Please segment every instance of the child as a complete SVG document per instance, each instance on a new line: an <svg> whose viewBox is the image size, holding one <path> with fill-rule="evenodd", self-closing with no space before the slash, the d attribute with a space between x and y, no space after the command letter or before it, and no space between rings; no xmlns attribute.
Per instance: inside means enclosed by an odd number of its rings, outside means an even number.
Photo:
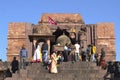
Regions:
<svg viewBox="0 0 120 80"><path fill-rule="evenodd" d="M60 52L57 57L57 61L59 65L61 62L63 62L64 58L62 54L62 52Z"/></svg>

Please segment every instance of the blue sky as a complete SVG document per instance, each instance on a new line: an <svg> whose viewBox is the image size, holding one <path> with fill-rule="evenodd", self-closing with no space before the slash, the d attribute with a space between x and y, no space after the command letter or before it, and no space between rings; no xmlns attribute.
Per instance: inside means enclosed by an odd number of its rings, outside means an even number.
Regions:
<svg viewBox="0 0 120 80"><path fill-rule="evenodd" d="M116 54L117 52L116 60L119 60L120 62L120 53L119 49L120 45L120 35L119 37L120 31L120 0L1 0L0 3L0 39L0 60L1 58L4 62L6 60L6 56L7 50L6 51L7 45L7 40L8 28L8 24L11 22L28 22L32 23L37 24L40 17L43 13L77 13L81 14L82 17L86 24L95 24L101 22L113 22L115 26L116 45Z"/></svg>

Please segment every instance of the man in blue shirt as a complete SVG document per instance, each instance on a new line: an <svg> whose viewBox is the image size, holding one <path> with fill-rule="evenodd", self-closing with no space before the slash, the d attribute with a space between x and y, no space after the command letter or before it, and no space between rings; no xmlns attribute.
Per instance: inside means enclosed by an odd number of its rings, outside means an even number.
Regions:
<svg viewBox="0 0 120 80"><path fill-rule="evenodd" d="M43 43L41 48L42 52L42 56L43 62L46 62L48 54L48 45L46 41L43 42L45 43Z"/></svg>
<svg viewBox="0 0 120 80"><path fill-rule="evenodd" d="M25 45L23 45L20 51L20 68L22 69L26 69L26 60L28 57L28 52L25 47Z"/></svg>

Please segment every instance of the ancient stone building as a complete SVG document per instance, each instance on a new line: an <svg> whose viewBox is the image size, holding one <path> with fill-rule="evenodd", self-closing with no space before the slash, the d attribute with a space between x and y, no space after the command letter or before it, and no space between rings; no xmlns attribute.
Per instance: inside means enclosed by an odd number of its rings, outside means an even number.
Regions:
<svg viewBox="0 0 120 80"><path fill-rule="evenodd" d="M53 49L63 50L62 49L64 44L65 45L67 43L74 43L75 40L79 41L80 45L84 47L85 48L87 48L87 45L92 44L96 45L98 54L100 54L101 51L100 51L102 47L104 47L106 52L106 60L116 60L115 43L114 24L112 23L105 23L89 24L85 24L85 23L80 15L81 14L43 14L38 22L38 24L27 23L15 22L9 23L8 30L8 40L7 61L11 61L14 56L18 57L19 59L19 51L22 45L25 44L27 49L29 53L29 59L31 59L34 51L35 46L40 43L42 44L42 43L45 39L49 45L49 52ZM48 17L50 17L57 23L56 25L52 24L49 24L49 20Z"/></svg>

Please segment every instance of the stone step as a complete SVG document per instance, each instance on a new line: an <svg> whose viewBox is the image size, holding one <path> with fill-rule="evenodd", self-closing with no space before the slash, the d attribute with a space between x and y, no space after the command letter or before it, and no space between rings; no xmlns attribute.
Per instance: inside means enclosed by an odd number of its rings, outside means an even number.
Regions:
<svg viewBox="0 0 120 80"><path fill-rule="evenodd" d="M14 80L11 78L6 78L3 80Z"/></svg>
<svg viewBox="0 0 120 80"><path fill-rule="evenodd" d="M16 74L12 74L12 78L18 78L19 76L19 74L15 73Z"/></svg>
<svg viewBox="0 0 120 80"><path fill-rule="evenodd" d="M88 69L86 70L91 69L89 70L93 69L97 70L99 67L88 65L90 66L83 65L85 66L81 66L80 62L79 64L74 64L62 63L64 64L60 64L58 67L58 69L63 70L72 70L70 69L75 70ZM28 67L28 70L32 71L31 70L35 71L38 70L43 71L44 70L45 72L45 66L44 68L41 64L35 63L31 65ZM93 63L93 65L94 65L94 64Z"/></svg>
<svg viewBox="0 0 120 80"><path fill-rule="evenodd" d="M32 78L37 78L35 77L44 78L50 78L48 79L56 77L57 78L63 78L61 80L65 78L69 78L67 77L71 78L75 78L74 77L79 79L84 78L88 77L87 78L89 79L90 78L97 78L95 79L100 78L101 78L100 74L99 77L97 75L90 73L92 74L87 74L86 76L85 72L83 75L78 74L78 76L76 72L76 74L74 73L70 73L58 74L60 73L56 74L48 74L50 73L45 74L41 73L41 74L29 76ZM69 76L68 77L68 75L69 75Z"/></svg>
<svg viewBox="0 0 120 80"><path fill-rule="evenodd" d="M94 62L85 62L82 61L78 62L73 62L75 63L69 62L65 62L61 63L61 65L65 65L76 64L74 65L80 64L80 66L96 66L96 63Z"/></svg>
<svg viewBox="0 0 120 80"><path fill-rule="evenodd" d="M44 67L45 68L37 68L33 67L36 69L30 68L26 70L31 71L37 71L46 72L48 70Z"/></svg>
<svg viewBox="0 0 120 80"><path fill-rule="evenodd" d="M97 67L92 65L93 64L89 65L84 64L84 65L79 63L77 64L63 64L59 65L62 69L63 67L66 68L90 68Z"/></svg>
<svg viewBox="0 0 120 80"><path fill-rule="evenodd" d="M96 74L97 73L98 75L99 71L100 70L61 70L57 72L60 74L67 73L65 74L69 73L73 73L82 75L83 74L87 75L90 74ZM33 74L42 74L40 73L44 74L49 73L49 71L43 72L42 72L38 70L36 71L28 71L28 75Z"/></svg>
<svg viewBox="0 0 120 80"><path fill-rule="evenodd" d="M24 70L20 69L19 73L12 74L12 78L7 78L4 80L22 80L26 78L27 78L27 70Z"/></svg>
<svg viewBox="0 0 120 80"><path fill-rule="evenodd" d="M84 67L80 68L82 67L70 66L62 66L64 67L60 67L57 69L64 70L98 70L100 68L98 67Z"/></svg>
<svg viewBox="0 0 120 80"><path fill-rule="evenodd" d="M90 74L86 73L82 74L78 73L73 72L75 73L70 72L72 73L67 72L69 73L60 73L56 74L46 73L32 74L28 74L30 75L27 77L32 78L38 77L41 78L51 78L55 77L60 78L66 77L67 78L87 78L85 77L90 78L98 78L97 74L89 73Z"/></svg>
<svg viewBox="0 0 120 80"><path fill-rule="evenodd" d="M31 80L105 80L101 78L97 79L99 78L88 78L90 79L86 78L79 78L81 79L75 78L34 78Z"/></svg>
<svg viewBox="0 0 120 80"><path fill-rule="evenodd" d="M94 66L95 68L96 64L92 62L74 62L76 63L68 62L64 62L62 63L58 66L63 67L63 66L66 67L72 67L70 66L77 67L93 67ZM28 66L33 67L39 68L44 67L42 65L44 64L41 63L33 63Z"/></svg>
<svg viewBox="0 0 120 80"><path fill-rule="evenodd" d="M12 78L14 77L10 78L6 78L5 80L28 80L26 79L21 77L17 78Z"/></svg>
<svg viewBox="0 0 120 80"><path fill-rule="evenodd" d="M100 68L99 67L95 67L88 69L90 68L80 68L74 67L76 68L72 67L67 68L61 67L63 68L59 67L58 68L58 72L61 72L59 73L64 72L87 72L85 71L90 72L98 72ZM33 67L36 69L28 68L30 69L27 69L29 73L39 73L43 72L44 73L49 73L47 72L49 71L44 68L40 69L42 68L37 68Z"/></svg>
<svg viewBox="0 0 120 80"><path fill-rule="evenodd" d="M95 63L91 62L74 62L76 63L68 62L64 62L58 66L58 74L53 74L49 73L49 71L44 68L46 67L43 67L42 63L36 63L28 64L27 68L26 70L22 70L22 69L18 72L21 74L16 74L11 78L7 78L7 80L103 80L103 74L105 74L105 71L101 71L100 67L97 67Z"/></svg>

